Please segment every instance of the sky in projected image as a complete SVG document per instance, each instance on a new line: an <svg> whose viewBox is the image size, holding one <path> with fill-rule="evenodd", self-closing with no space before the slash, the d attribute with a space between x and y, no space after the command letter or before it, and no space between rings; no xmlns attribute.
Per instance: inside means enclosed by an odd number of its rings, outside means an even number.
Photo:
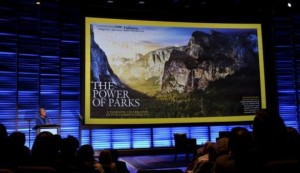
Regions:
<svg viewBox="0 0 300 173"><path fill-rule="evenodd" d="M117 58L129 58L136 59L138 54L144 55L149 52L157 49L171 46L178 47L187 45L190 39L193 32L199 31L211 34L212 30L223 33L237 33L248 32L252 29L235 29L201 28L179 27L138 26L139 25L112 25L92 24L97 27L94 31L95 35L95 40L98 45L102 48L108 58L109 63L112 65L116 65L120 64Z"/></svg>

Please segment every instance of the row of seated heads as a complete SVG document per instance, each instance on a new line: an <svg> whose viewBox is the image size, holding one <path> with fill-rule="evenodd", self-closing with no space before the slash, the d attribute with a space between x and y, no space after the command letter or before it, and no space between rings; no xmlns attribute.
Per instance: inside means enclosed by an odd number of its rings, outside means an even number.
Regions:
<svg viewBox="0 0 300 173"><path fill-rule="evenodd" d="M216 160L216 158L222 155L232 154L235 157L243 157L246 153L250 151L263 157L262 159L269 160L292 159L300 159L300 137L299 133L295 128L286 126L282 118L277 114L270 111L266 109L263 109L256 112L256 116L254 118L251 125L252 132L247 129L248 128L238 126L231 129L231 131L227 132L220 133L219 137L215 143L209 141L205 143L204 147L197 151L198 157L208 153L209 160Z"/></svg>
<svg viewBox="0 0 300 173"><path fill-rule="evenodd" d="M72 156L72 154L76 153L76 160L80 162L94 162L95 160L95 152L92 146L88 144L82 145L80 147L78 139L72 136L69 136L66 138L61 139L59 135L53 135L49 132L42 132L37 136L35 141L32 147L32 157L34 160L36 156L37 161L44 157L46 157L43 159L48 159L51 154L54 158L59 150L61 157L65 157L65 159L69 159L71 158L67 158ZM109 164L117 160L119 155L117 150L102 150L97 157L98 161L103 164Z"/></svg>
<svg viewBox="0 0 300 173"><path fill-rule="evenodd" d="M294 128L287 128L280 116L265 109L257 111L257 112L252 124L253 128L252 134L246 129L242 127L236 127L232 129L228 145L232 153L238 154L243 152L254 146L271 155L273 154L277 156L269 156L272 157L282 157L288 153L289 154L293 152L285 152L287 150L296 148L299 143L299 134ZM70 157L70 153L76 152L79 147L79 142L75 137L69 136L63 139L58 135L53 135L48 132L43 132L38 134L35 140L30 154L33 161L39 163L49 162L55 158L59 149L60 151L61 157ZM77 154L77 159L88 160L94 160L94 151L91 145L81 146ZM15 141L13 145L24 146L25 142L25 135L20 132L13 132L8 137ZM0 142L8 136L8 135L4 126L0 124ZM218 152L222 152L222 143L220 148ZM99 155L99 160L101 160ZM273 151L276 150L276 153Z"/></svg>
<svg viewBox="0 0 300 173"><path fill-rule="evenodd" d="M92 146L88 144L80 146L78 139L71 135L63 139L60 135L54 135L51 133L46 131L39 133L36 137L31 150L25 145L25 134L21 132L14 132L8 135L6 131L5 126L0 125L1 130L0 151L0 168L4 168L15 169L15 166L25 166L29 165L42 166L49 166L63 170L66 166L84 167L93 170L95 167L94 163L101 163L103 168L105 164L109 166L109 165L117 161L119 156L117 150L105 150L101 151L99 155L95 156L94 150ZM4 141L7 141L6 146L4 142ZM110 170L105 172L111 172Z"/></svg>
<svg viewBox="0 0 300 173"><path fill-rule="evenodd" d="M292 155L299 152L299 143L300 137L298 132L295 128L286 126L282 118L277 114L269 111L265 109L257 111L257 112L253 122L253 135L257 148L263 150L273 158L280 157L277 159L288 157L293 157Z"/></svg>
<svg viewBox="0 0 300 173"><path fill-rule="evenodd" d="M257 111L252 124L252 133L243 127L236 127L232 128L229 134L228 139L228 147L233 155L238 155L248 151L255 148L271 159L282 159L289 158L294 159L294 158L298 159L299 150L300 142L300 136L298 132L295 128L286 126L282 118L277 114L266 109L262 109Z"/></svg>
<svg viewBox="0 0 300 173"><path fill-rule="evenodd" d="M208 142L199 150L197 150L197 156L193 163L188 167L187 172L200 173L211 173L212 171L216 173L251 173L253 172L274 173L270 170L275 170L275 172L281 173L285 170L290 173L296 173L300 172L299 162L300 158L300 136L298 131L294 128L286 126L282 118L278 115L265 109L256 112L256 116L252 122L252 133L247 128L239 126L232 128L230 132L223 133L216 142L217 143ZM208 160L205 159L208 154Z"/></svg>

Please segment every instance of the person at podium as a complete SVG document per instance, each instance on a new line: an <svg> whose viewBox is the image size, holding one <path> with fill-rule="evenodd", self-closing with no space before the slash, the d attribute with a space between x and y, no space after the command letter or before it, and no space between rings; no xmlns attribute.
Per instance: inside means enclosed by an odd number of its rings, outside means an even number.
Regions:
<svg viewBox="0 0 300 173"><path fill-rule="evenodd" d="M36 119L36 126L39 126L50 125L50 121L47 117L46 111L45 108L40 108L39 111L39 115Z"/></svg>

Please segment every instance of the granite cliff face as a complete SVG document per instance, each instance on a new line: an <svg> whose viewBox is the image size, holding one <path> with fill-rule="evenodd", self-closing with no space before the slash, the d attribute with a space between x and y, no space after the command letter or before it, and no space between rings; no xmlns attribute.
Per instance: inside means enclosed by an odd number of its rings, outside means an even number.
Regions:
<svg viewBox="0 0 300 173"><path fill-rule="evenodd" d="M162 79L162 91L169 92L175 90L181 93L193 91L194 89L203 90L208 86L210 82L232 75L240 69L247 66L257 60L256 43L257 43L255 38L253 38L254 34L249 33L245 34L225 34L217 32L213 32L209 34L197 31L193 33L187 46L183 48L182 52L180 54L175 50L173 50L168 61L165 63L164 72ZM178 69L177 73L175 70L176 66Z"/></svg>
<svg viewBox="0 0 300 173"><path fill-rule="evenodd" d="M161 86L162 82L162 77L164 73L165 64L170 58L171 52L178 49L180 49L176 47L168 47L149 52L145 55L137 55L135 59L134 60L130 59L122 58L123 63L119 66L114 66L114 69L116 69L116 74L124 81L128 84L133 83L133 84L137 84L144 83L149 80L154 79L154 83L150 84L153 85L157 85Z"/></svg>
<svg viewBox="0 0 300 173"><path fill-rule="evenodd" d="M91 80L93 81L100 82L111 82L120 87L124 87L124 85L120 80L114 73L111 68L108 62L107 57L105 53L94 40L94 33L92 25L91 27L91 51L90 55L91 59Z"/></svg>
<svg viewBox="0 0 300 173"><path fill-rule="evenodd" d="M121 76L126 76L127 81L142 82L151 79L155 79L155 84L160 86L162 92L168 92L177 91L181 93L187 93L196 89L199 90L205 90L211 81L215 81L222 78L223 79L230 75L232 75L241 69L258 60L257 43L257 38L255 33L238 33L230 34L213 31L210 34L198 31L195 31L190 38L188 45L180 47L168 47L152 51L143 56L139 56L135 61L129 63L122 67L123 69Z"/></svg>
<svg viewBox="0 0 300 173"><path fill-rule="evenodd" d="M148 66L147 71L145 71L145 78L146 80L154 76L159 77L161 77L161 74L163 74L165 63L169 60L171 52L175 49L174 47L170 47L170 48L161 49L154 51L148 53L148 54L144 57L148 59L146 66ZM160 84L162 83L160 82L159 82Z"/></svg>

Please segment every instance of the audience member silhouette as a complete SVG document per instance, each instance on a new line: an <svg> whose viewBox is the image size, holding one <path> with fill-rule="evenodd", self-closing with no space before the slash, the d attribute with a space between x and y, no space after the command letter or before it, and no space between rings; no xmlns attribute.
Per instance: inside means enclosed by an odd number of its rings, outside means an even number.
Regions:
<svg viewBox="0 0 300 173"><path fill-rule="evenodd" d="M6 141L7 141L8 135L6 127L2 124L0 122L0 140L1 138L0 143L1 144Z"/></svg>
<svg viewBox="0 0 300 173"><path fill-rule="evenodd" d="M251 134L246 128L242 127L236 127L231 130L231 132L229 138L229 144L230 154L224 155L217 158L216 163L215 169L215 173L248 173L255 172L256 170L251 163L254 161L250 159L250 153L253 148L253 142Z"/></svg>
<svg viewBox="0 0 300 173"><path fill-rule="evenodd" d="M201 173L211 173L213 168L215 164L215 162L218 157L229 153L228 143L229 139L226 137L221 137L223 138L219 138L216 143L208 142L206 142L203 148L200 153L200 156L194 160L193 164L186 170L186 172Z"/></svg>
<svg viewBox="0 0 300 173"><path fill-rule="evenodd" d="M13 132L9 135L8 140L9 147L8 148L9 154L7 158L9 162L13 165L13 167L21 166L29 164L30 154L30 149L26 146L25 145L26 138L24 133L18 131L14 131L16 132Z"/></svg>
<svg viewBox="0 0 300 173"><path fill-rule="evenodd" d="M203 146L198 149L197 149L195 158L196 157L197 158L206 154L208 154L208 146L210 145L214 145L214 143L209 141L207 142L205 142Z"/></svg>
<svg viewBox="0 0 300 173"><path fill-rule="evenodd" d="M215 144L211 142L206 142L203 147L203 148L200 153L199 151L200 156L195 159L192 164L186 171L187 172L192 172L194 173L199 172L206 173L210 173L212 168L214 164L214 159L216 156Z"/></svg>
<svg viewBox="0 0 300 173"><path fill-rule="evenodd" d="M0 122L0 168L9 168L8 162L7 160L8 152L7 148L8 150L8 135L6 127L2 124Z"/></svg>
<svg viewBox="0 0 300 173"><path fill-rule="evenodd" d="M291 127L287 127L287 138L288 148L290 148L290 152L289 159L293 159L300 160L300 135L299 133L295 128Z"/></svg>
<svg viewBox="0 0 300 173"><path fill-rule="evenodd" d="M114 149L113 149L109 152L111 152L111 156L114 163L115 161L117 168L117 172L120 173L130 173L127 167L126 162L119 160L119 154L118 150Z"/></svg>
<svg viewBox="0 0 300 173"><path fill-rule="evenodd" d="M289 149L287 145L287 132L286 127L282 119L279 115L275 114L271 114L269 110L265 109L262 109L257 111L253 123L253 131L254 141L257 148L257 154L258 154L257 158L261 159L262 164L263 163L267 161L276 160L287 159L290 151L288 151Z"/></svg>
<svg viewBox="0 0 300 173"><path fill-rule="evenodd" d="M78 149L80 144L79 143L78 139L73 136L70 135L65 138L62 139L61 144L60 153L59 151L57 162L57 168L58 172L73 172L80 171L80 170L77 165L76 161L77 149Z"/></svg>
<svg viewBox="0 0 300 173"><path fill-rule="evenodd" d="M77 150L78 149L80 144L79 143L78 139L71 135L70 135L65 138L62 139L61 148L59 155L59 160L65 164L66 165L70 166L74 166L75 165Z"/></svg>
<svg viewBox="0 0 300 173"><path fill-rule="evenodd" d="M216 160L216 158L220 156L229 154L229 138L227 137L223 137L221 138L216 141L215 148L215 153L216 151L215 155L211 155L210 157L216 157L211 159L212 160Z"/></svg>
<svg viewBox="0 0 300 173"><path fill-rule="evenodd" d="M85 144L80 147L77 154L77 160L76 162L81 172L90 173L104 173L104 170L101 164L98 163L94 158L94 150L92 146L88 144Z"/></svg>
<svg viewBox="0 0 300 173"><path fill-rule="evenodd" d="M62 140L63 140L60 134L54 134L53 136L53 140L55 152L58 156L58 152L59 154L62 146Z"/></svg>
<svg viewBox="0 0 300 173"><path fill-rule="evenodd" d="M31 161L33 165L42 166L55 166L56 159L57 155L57 150L53 134L47 131L43 131L45 132L42 132L37 135L32 147L31 156Z"/></svg>
<svg viewBox="0 0 300 173"><path fill-rule="evenodd" d="M101 164L104 169L105 173L117 173L117 169L115 161L114 163L111 155L111 152L108 150L102 150L99 154L98 160L100 164Z"/></svg>

